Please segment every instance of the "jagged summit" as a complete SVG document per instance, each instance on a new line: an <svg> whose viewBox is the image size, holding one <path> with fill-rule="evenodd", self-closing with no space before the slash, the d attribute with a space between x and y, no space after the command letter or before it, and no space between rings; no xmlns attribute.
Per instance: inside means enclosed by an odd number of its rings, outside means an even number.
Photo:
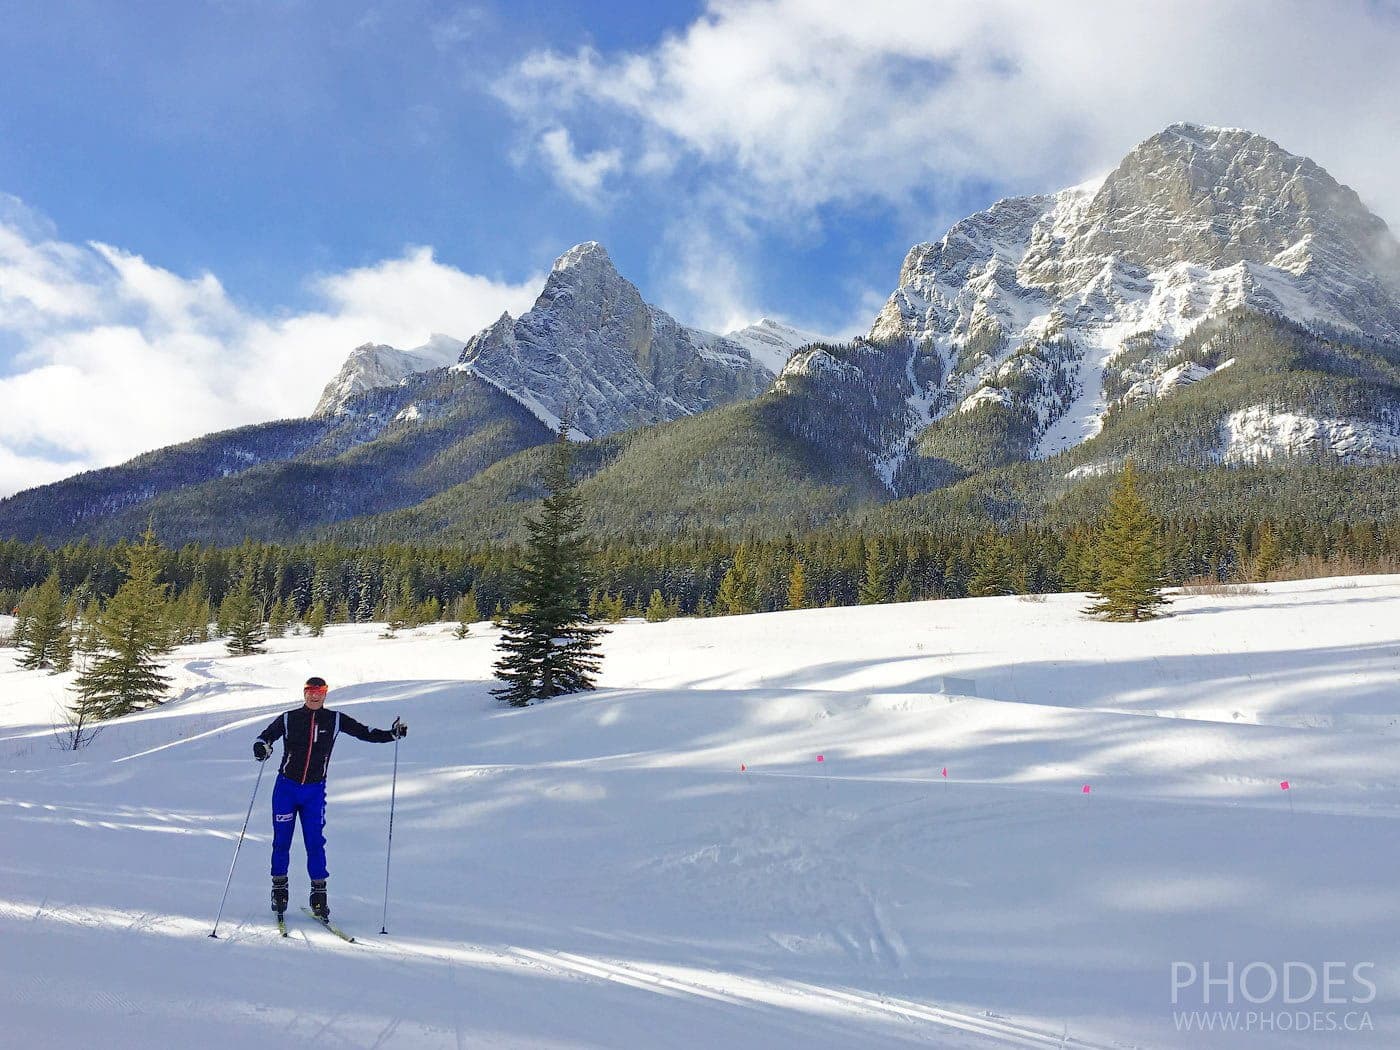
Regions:
<svg viewBox="0 0 1400 1050"><path fill-rule="evenodd" d="M404 351L384 344L365 343L352 350L339 372L325 387L312 416L316 418L335 416L352 410L352 404L359 396L372 389L400 384L408 375L451 364L458 356L464 344L460 339L434 332L423 346Z"/></svg>
<svg viewBox="0 0 1400 1050"><path fill-rule="evenodd" d="M617 271L603 246L589 240L560 255L532 309L517 320L505 316L470 340L460 354L459 367L472 371L522 403L547 424L555 427L566 408L572 413L576 430L590 438L641 425L670 420L761 392L772 381L772 370L757 362L747 348L726 338L683 326L659 308L646 304L638 289Z"/></svg>
<svg viewBox="0 0 1400 1050"><path fill-rule="evenodd" d="M595 241L587 241L578 244L568 250L555 261L552 268L553 271L560 271L582 266L605 266L610 269L614 269L611 259L603 245Z"/></svg>

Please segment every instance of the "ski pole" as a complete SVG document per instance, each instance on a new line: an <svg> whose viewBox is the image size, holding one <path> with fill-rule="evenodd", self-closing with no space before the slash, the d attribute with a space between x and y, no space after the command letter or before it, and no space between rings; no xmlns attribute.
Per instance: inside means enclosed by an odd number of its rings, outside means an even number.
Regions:
<svg viewBox="0 0 1400 1050"><path fill-rule="evenodd" d="M222 916L238 855L252 812L266 760L259 763L259 769L247 814L236 845L224 891L213 928L209 936L217 940L217 927Z"/></svg>
<svg viewBox="0 0 1400 1050"><path fill-rule="evenodd" d="M396 794L397 765L399 737L395 736L395 741L393 771L391 782L391 805L389 819L388 846L386 853L386 864L385 891L381 935L387 934L387 910L389 887L390 865L392 850L392 838L393 822ZM399 719L395 718L394 726L399 725Z"/></svg>

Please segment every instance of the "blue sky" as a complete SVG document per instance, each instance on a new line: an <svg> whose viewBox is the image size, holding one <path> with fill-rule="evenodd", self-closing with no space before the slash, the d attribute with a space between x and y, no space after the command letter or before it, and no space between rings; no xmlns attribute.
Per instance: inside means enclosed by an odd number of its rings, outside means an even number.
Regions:
<svg viewBox="0 0 1400 1050"><path fill-rule="evenodd" d="M1400 221L1399 6L1391 0L1328 5L1240 0L1124 5L1090 3L730 0L710 4L253 0L124 3L0 1L0 416L0 494L217 428L306 411L349 348L367 340L412 346L437 329L465 338L504 309L525 309L551 261L576 241L602 240L622 272L682 321L722 329L768 314L829 335L863 331L893 287L906 249L1002 195L1053 190L1107 170L1136 142L1178 119L1252 128L1320 161L1394 226Z"/></svg>

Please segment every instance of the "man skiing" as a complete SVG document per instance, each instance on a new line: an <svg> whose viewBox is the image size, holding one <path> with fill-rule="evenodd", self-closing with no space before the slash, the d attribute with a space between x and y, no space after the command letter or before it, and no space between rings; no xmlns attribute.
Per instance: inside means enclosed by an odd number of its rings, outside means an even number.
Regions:
<svg viewBox="0 0 1400 1050"><path fill-rule="evenodd" d="M280 918L287 908L290 849L295 820L300 819L311 885L310 910L323 922L329 919L325 846L326 775L335 739L342 732L367 742L388 742L407 736L407 725L396 718L390 729L371 729L346 714L324 708L328 687L324 679L311 676L303 686L304 706L283 713L261 732L253 745L254 756L260 763L272 755L274 741L283 739L283 757L272 795L273 841L271 860L271 906Z"/></svg>

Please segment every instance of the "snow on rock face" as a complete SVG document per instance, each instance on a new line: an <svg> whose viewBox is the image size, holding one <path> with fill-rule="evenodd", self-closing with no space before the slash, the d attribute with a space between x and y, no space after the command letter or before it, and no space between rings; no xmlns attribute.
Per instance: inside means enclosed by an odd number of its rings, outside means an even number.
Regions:
<svg viewBox="0 0 1400 1050"><path fill-rule="evenodd" d="M753 324L726 333L721 337L746 349L754 360L776 375L782 371L792 353L804 346L814 343L828 341L825 337L798 329L767 318L763 318Z"/></svg>
<svg viewBox="0 0 1400 1050"><path fill-rule="evenodd" d="M1124 395L1124 400L1131 403L1152 400L1166 396L1175 390L1195 383L1211 375L1213 370L1195 363L1185 362L1168 369L1158 376L1134 383Z"/></svg>
<svg viewBox="0 0 1400 1050"><path fill-rule="evenodd" d="M325 388L312 417L331 417L347 412L350 401L371 389L396 385L411 374L449 365L455 361L464 344L462 340L435 333L424 346L406 351L382 344L365 344L353 350L337 375Z"/></svg>
<svg viewBox="0 0 1400 1050"><path fill-rule="evenodd" d="M1232 413L1225 422L1222 458L1227 462L1252 462L1278 455L1330 454L1355 462L1375 462L1400 455L1400 415L1392 415L1378 423L1370 420L1316 417L1272 410L1266 406L1256 405Z"/></svg>
<svg viewBox="0 0 1400 1050"><path fill-rule="evenodd" d="M747 348L720 336L683 326L661 310L644 302L636 287L619 275L602 245L590 241L573 247L557 260L533 308L516 321L507 315L468 341L460 356L460 364L517 399L547 423L573 410L575 428L584 436L597 437L629 428L674 419L762 392L772 382L773 372L754 360Z"/></svg>
<svg viewBox="0 0 1400 1050"><path fill-rule="evenodd" d="M1208 316L1246 307L1389 339L1400 339L1400 245L1380 219L1318 165L1250 132L1176 124L1140 144L1107 177L1053 194L1007 199L955 224L939 242L914 246L905 259L897 288L871 328L872 341L910 340L939 354L946 365L938 388L915 392L947 412L974 396L979 404L996 396L982 383L1029 342L1055 337L1077 348L1078 361L1056 381L1005 398L1029 404L1044 426L1034 454L1051 455L1098 433L1106 407L1103 376L1129 337L1153 336L1164 356ZM1183 370L1154 396L1205 377Z"/></svg>

